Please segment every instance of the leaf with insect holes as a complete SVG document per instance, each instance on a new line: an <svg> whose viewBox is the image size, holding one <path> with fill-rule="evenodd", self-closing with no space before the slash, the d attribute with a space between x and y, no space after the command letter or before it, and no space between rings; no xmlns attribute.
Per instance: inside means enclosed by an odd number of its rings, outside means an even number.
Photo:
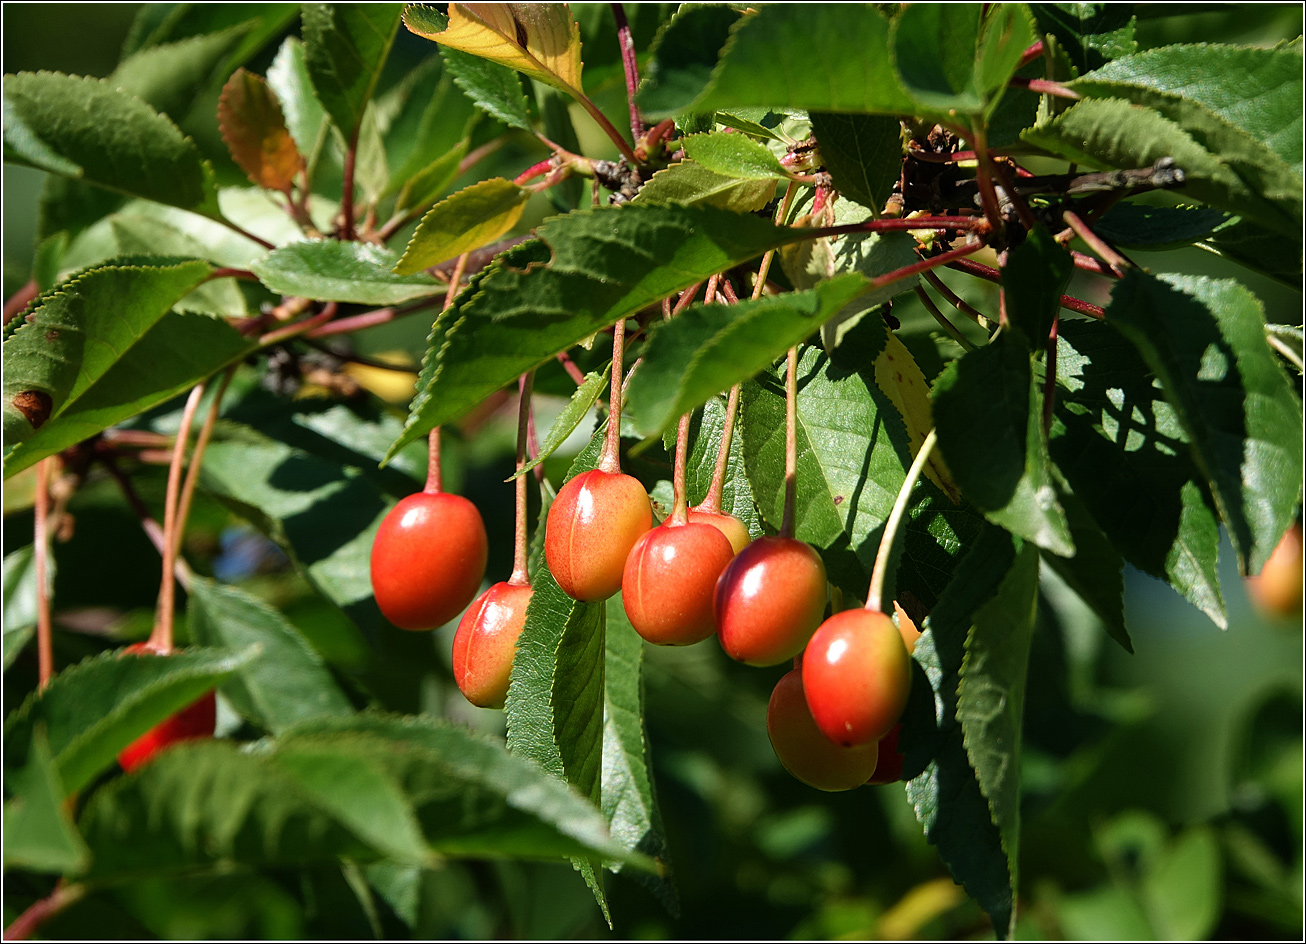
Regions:
<svg viewBox="0 0 1306 944"><path fill-rule="evenodd" d="M289 191L300 165L301 157L290 133L278 101L265 79L242 68L236 71L224 86L218 102L219 129L234 160L256 185L269 189Z"/></svg>
<svg viewBox="0 0 1306 944"><path fill-rule="evenodd" d="M441 18L427 7L413 6L405 13L404 22L411 32L445 46L519 71L579 99L583 96L581 50L579 28L566 4L455 3L449 5L447 20L441 25Z"/></svg>
<svg viewBox="0 0 1306 944"><path fill-rule="evenodd" d="M455 193L438 203L425 214L394 271L400 275L410 275L492 242L507 233L517 223L531 195L530 191L501 176L478 182Z"/></svg>

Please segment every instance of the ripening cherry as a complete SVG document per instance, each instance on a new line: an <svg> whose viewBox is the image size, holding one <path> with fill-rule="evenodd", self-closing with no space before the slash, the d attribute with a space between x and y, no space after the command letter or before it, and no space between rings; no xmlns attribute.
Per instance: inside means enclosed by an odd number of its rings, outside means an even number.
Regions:
<svg viewBox="0 0 1306 944"><path fill-rule="evenodd" d="M562 590L574 599L587 602L605 599L620 590L627 558L639 537L652 527L652 509L647 493L638 480L628 475L596 469L578 475L562 487L549 510L545 540L545 555L549 570Z"/></svg>
<svg viewBox="0 0 1306 944"><path fill-rule="evenodd" d="M1301 617L1303 586L1303 536L1300 524L1294 524L1285 533L1258 575L1246 578L1245 585L1254 604L1264 613L1279 617Z"/></svg>
<svg viewBox="0 0 1306 944"><path fill-rule="evenodd" d="M875 773L866 781L870 785L879 785L897 782L902 779L902 773L904 758L898 747L901 728L901 724L896 724L885 736L878 741L878 758Z"/></svg>
<svg viewBox="0 0 1306 944"><path fill-rule="evenodd" d="M749 545L730 562L717 585L715 597L715 611L719 637L723 649L734 659L755 666L777 665L800 653L821 621L827 598L826 570L820 556L807 544L792 537L761 537Z"/></svg>
<svg viewBox="0 0 1306 944"><path fill-rule="evenodd" d="M162 750L177 742L212 737L216 727L216 699L214 691L209 691L191 705L172 715L142 735L122 750L118 756L118 761L124 771L131 772ZM138 655L142 654L165 655L147 643L139 643L126 647L124 654Z"/></svg>
<svg viewBox="0 0 1306 944"><path fill-rule="evenodd" d="M371 558L371 580L376 602L388 620L406 630L430 630L443 625L459 614L474 599L484 577L489 543L481 516L473 503L458 494L425 491L405 497L384 517L374 541Z"/></svg>
<svg viewBox="0 0 1306 944"><path fill-rule="evenodd" d="M884 737L899 720L906 705L910 684L910 660L901 636L889 617L880 612L860 608L839 612L825 621L812 636L803 654L802 671L807 701L817 725L831 741L848 746L866 744Z"/></svg>
<svg viewBox="0 0 1306 944"><path fill-rule="evenodd" d="M632 625L645 640L657 645L689 645L706 639L716 631L713 610L713 595L719 577L733 556L732 546L721 531L711 525L691 523L677 524L674 518L638 537L626 561L622 583L623 605Z"/></svg>
<svg viewBox="0 0 1306 944"><path fill-rule="evenodd" d="M827 792L850 790L867 782L876 771L878 751L876 743L849 747L833 743L822 733L813 719L804 695L802 672L794 668L777 683L769 702L767 713L767 730L775 753L787 771L802 782Z"/></svg>
<svg viewBox="0 0 1306 944"><path fill-rule="evenodd" d="M468 608L460 622L453 641L453 671L456 683L469 702L482 708L501 708L505 705L516 644L524 626L527 608L533 592L531 586L500 582L492 586Z"/></svg>
<svg viewBox="0 0 1306 944"><path fill-rule="evenodd" d="M720 530L730 542L734 554L738 554L748 545L750 540L748 530L740 520L732 515L718 511L707 510L700 508L689 508L687 520L691 523L708 524Z"/></svg>

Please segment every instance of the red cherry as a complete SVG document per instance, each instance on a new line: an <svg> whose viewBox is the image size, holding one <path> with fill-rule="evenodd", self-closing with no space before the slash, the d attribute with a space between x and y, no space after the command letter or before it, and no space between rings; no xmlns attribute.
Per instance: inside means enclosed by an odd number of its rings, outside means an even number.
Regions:
<svg viewBox="0 0 1306 944"><path fill-rule="evenodd" d="M529 587L500 582L493 585L467 609L460 622L453 641L453 670L456 683L469 702L482 708L501 708L505 705L516 642L524 626L527 607L534 591Z"/></svg>
<svg viewBox="0 0 1306 944"><path fill-rule="evenodd" d="M681 525L667 523L648 531L637 540L626 561L622 585L624 607L632 625L643 638L656 645L689 645L706 639L716 631L712 601L717 580L733 556L730 543L720 531L710 525L689 523Z"/></svg>
<svg viewBox="0 0 1306 944"><path fill-rule="evenodd" d="M688 523L708 524L720 530L730 542L734 554L740 553L749 543L750 538L747 528L738 518L726 513L690 508L688 512Z"/></svg>
<svg viewBox="0 0 1306 944"><path fill-rule="evenodd" d="M371 581L377 604L388 620L406 630L430 630L449 622L473 600L484 577L488 548L487 534L479 512L469 500L456 494L421 492L402 499L385 517L376 533L371 556Z"/></svg>
<svg viewBox="0 0 1306 944"><path fill-rule="evenodd" d="M591 470L578 475L562 487L550 508L546 521L545 556L550 571L562 590L574 599L585 601L603 600L620 590L627 557L638 538L652 527L652 509L647 493L638 480L625 474Z"/></svg>
<svg viewBox="0 0 1306 944"><path fill-rule="evenodd" d="M833 743L823 735L813 719L805 698L801 670L795 669L785 675L775 687L767 709L767 729L775 753L787 771L802 782L825 791L849 790L868 782L876 770L878 751L875 744L846 747Z"/></svg>
<svg viewBox="0 0 1306 944"><path fill-rule="evenodd" d="M905 707L910 685L910 659L897 628L886 614L859 608L840 612L827 619L812 636L805 650L802 663L803 681L809 707L818 726L831 741L848 746L863 744L882 738L898 722Z"/></svg>
<svg viewBox="0 0 1306 944"><path fill-rule="evenodd" d="M806 543L787 537L763 537L753 542L735 557L722 575L715 593L715 611L721 645L732 658L750 665L767 666L779 664L798 654L821 621L827 597L826 571L819 555Z"/></svg>
<svg viewBox="0 0 1306 944"><path fill-rule="evenodd" d="M132 771L147 761L160 751L177 742L195 739L212 737L216 726L216 700L214 691L209 691L194 703L171 716L142 735L122 750L118 756L119 765L127 772ZM125 648L124 654L139 655L163 655L146 643L138 643Z"/></svg>
<svg viewBox="0 0 1306 944"><path fill-rule="evenodd" d="M866 782L871 785L889 784L901 780L904 758L898 747L901 724L896 724L878 743L878 759L876 771Z"/></svg>

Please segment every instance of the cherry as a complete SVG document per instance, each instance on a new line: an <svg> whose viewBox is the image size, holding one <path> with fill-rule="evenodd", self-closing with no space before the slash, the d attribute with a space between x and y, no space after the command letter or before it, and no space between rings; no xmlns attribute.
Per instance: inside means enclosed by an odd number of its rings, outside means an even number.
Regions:
<svg viewBox="0 0 1306 944"><path fill-rule="evenodd" d="M740 553L749 543L750 538L747 528L738 518L723 512L706 510L699 508L691 508L688 512L688 519L690 523L708 524L720 530L730 542L734 554Z"/></svg>
<svg viewBox="0 0 1306 944"><path fill-rule="evenodd" d="M827 792L848 790L866 783L876 770L878 751L874 743L851 747L841 746L830 741L816 725L804 696L802 671L794 669L781 678L773 691L767 709L767 730L775 753L787 771L802 782Z"/></svg>
<svg viewBox="0 0 1306 944"><path fill-rule="evenodd" d="M896 724L878 743L878 756L877 767L874 773L866 782L871 785L879 785L901 781L904 758L898 747L901 728L901 724Z"/></svg>
<svg viewBox="0 0 1306 944"><path fill-rule="evenodd" d="M807 701L817 725L834 742L848 746L863 744L882 738L902 716L910 686L910 659L897 628L886 614L859 608L840 612L827 619L812 636L803 654L802 671Z"/></svg>
<svg viewBox="0 0 1306 944"><path fill-rule="evenodd" d="M1258 575L1246 578L1246 587L1253 602L1263 613L1283 617L1301 617L1303 582L1303 540L1301 524L1294 524L1285 533Z"/></svg>
<svg viewBox="0 0 1306 944"><path fill-rule="evenodd" d="M676 524L674 519L640 535L626 561L622 583L623 605L632 625L645 640L658 645L688 645L707 639L716 629L713 613L713 594L719 577L733 556L731 545L721 531L709 525L692 523Z"/></svg>
<svg viewBox="0 0 1306 944"><path fill-rule="evenodd" d="M578 475L562 487L550 508L546 522L545 556L550 571L562 590L574 599L588 602L605 599L620 590L627 558L639 537L652 527L652 508L644 487L633 476L596 469Z"/></svg>
<svg viewBox="0 0 1306 944"><path fill-rule="evenodd" d="M473 600L484 576L489 545L483 521L474 504L462 496L440 492L421 492L402 499L385 517L376 533L371 556L371 580L376 602L387 619L405 630L430 630L449 622Z"/></svg>
<svg viewBox="0 0 1306 944"><path fill-rule="evenodd" d="M531 586L500 582L493 585L468 608L460 622L453 641L453 670L456 683L463 694L472 704L485 708L501 708L505 704L516 643L524 626L527 608L533 592Z"/></svg>
<svg viewBox="0 0 1306 944"><path fill-rule="evenodd" d="M787 537L763 537L753 542L735 557L720 578L715 593L715 611L721 645L732 658L750 665L767 666L778 664L799 654L820 622L825 608L827 589L826 571L819 555L806 543Z"/></svg>
<svg viewBox="0 0 1306 944"><path fill-rule="evenodd" d="M214 691L209 691L194 703L169 717L132 742L119 753L118 760L124 771L131 772L162 750L177 742L195 739L212 737L216 724L216 699ZM147 643L139 643L126 647L124 654L138 655L142 654L165 655Z"/></svg>

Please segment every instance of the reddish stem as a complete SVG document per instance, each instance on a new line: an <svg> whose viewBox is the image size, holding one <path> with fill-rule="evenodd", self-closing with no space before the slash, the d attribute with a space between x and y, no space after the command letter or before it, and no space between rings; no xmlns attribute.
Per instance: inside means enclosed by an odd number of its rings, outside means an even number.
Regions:
<svg viewBox="0 0 1306 944"><path fill-rule="evenodd" d="M55 458L48 457L38 462L36 472L34 542L34 551L37 591L37 623L39 684L42 689L48 684L54 672L53 664L51 612L49 589L47 580L49 547L49 480Z"/></svg>
<svg viewBox="0 0 1306 944"><path fill-rule="evenodd" d="M1003 224L999 202L991 175L991 158L987 150L986 136L983 127L977 123L971 131L972 142L977 159L977 180L985 217L993 232L1000 232Z"/></svg>
<svg viewBox="0 0 1306 944"><path fill-rule="evenodd" d="M1048 434L1052 423L1055 400L1059 312L1055 312L1053 318L1047 341L1047 354L1045 368L1045 374L1044 397L1042 407L1042 418L1044 434Z"/></svg>
<svg viewBox="0 0 1306 944"><path fill-rule="evenodd" d="M620 473L619 451L620 443L620 424L623 393L621 383L624 354L625 318L618 320L614 325L612 362L610 382L609 412L607 433L598 464L599 470L610 473Z"/></svg>
<svg viewBox="0 0 1306 944"><path fill-rule="evenodd" d="M334 317L339 305L335 302L329 302L318 314L270 332L259 338L259 346L268 347L285 341L303 334L309 333L330 321Z"/></svg>
<svg viewBox="0 0 1306 944"><path fill-rule="evenodd" d="M1074 266L1079 269L1112 278L1118 278L1119 274L1103 261L1097 258L1072 250L1070 252Z"/></svg>
<svg viewBox="0 0 1306 944"><path fill-rule="evenodd" d="M939 324L963 349L968 351L974 349L974 345L948 320L938 308L923 286L918 284L914 289L915 294Z"/></svg>
<svg viewBox="0 0 1306 944"><path fill-rule="evenodd" d="M5 304L3 310L3 323L7 325L11 320L25 310L28 305L39 295L39 286L35 280L31 280L12 295Z"/></svg>
<svg viewBox="0 0 1306 944"><path fill-rule="evenodd" d="M193 388L186 402L172 452L166 489L164 533L165 539L162 574L155 627L149 640L150 647L155 651L165 654L172 651L173 641L175 594L174 570L179 537L177 526L182 469L191 426L205 387L204 381Z"/></svg>
<svg viewBox="0 0 1306 944"><path fill-rule="evenodd" d="M994 283L1000 283L1000 274L998 270L988 266L965 259L948 262L949 267ZM1061 295L1059 303L1062 308L1099 319L1105 317L1104 309L1073 296Z"/></svg>
<svg viewBox="0 0 1306 944"><path fill-rule="evenodd" d="M353 210L356 156L357 152L358 128L354 128L349 141L344 164L341 206L342 220L339 234L341 239L350 240L354 239Z"/></svg>
<svg viewBox="0 0 1306 944"><path fill-rule="evenodd" d="M688 436L691 414L686 413L681 416L678 426L676 441L673 472L673 488L674 500L673 511L669 521L671 525L677 526L686 524L688 520L688 512L685 480L688 448Z"/></svg>
<svg viewBox="0 0 1306 944"><path fill-rule="evenodd" d="M1044 51L1044 45L1042 40L1039 40L1025 50L1017 66L1017 70L1027 65L1035 59L1043 55Z"/></svg>
<svg viewBox="0 0 1306 944"><path fill-rule="evenodd" d="M796 399L797 345L788 350L786 378L786 440L785 463L785 491L783 517L779 535L783 537L792 537L795 529L796 501Z"/></svg>
<svg viewBox="0 0 1306 944"><path fill-rule="evenodd" d="M1093 231L1090 226L1071 210L1067 209L1063 214L1063 220L1072 231L1082 240L1117 274L1123 276L1125 269L1129 267L1129 262Z"/></svg>
<svg viewBox="0 0 1306 944"><path fill-rule="evenodd" d="M565 351L560 351L555 355L557 360L561 363L564 369L575 383L578 387L583 385L585 381L585 377L583 373Z"/></svg>
<svg viewBox="0 0 1306 944"><path fill-rule="evenodd" d="M976 160L976 155L973 150L959 151L948 153L939 153L913 148L909 150L909 156L914 159L931 163L958 163Z"/></svg>
<svg viewBox="0 0 1306 944"><path fill-rule="evenodd" d="M5 929L3 936L4 941L17 941L26 940L38 930L41 925L77 901L86 893L83 885L65 885L61 879L54 891L48 896L35 902L29 907Z"/></svg>
<svg viewBox="0 0 1306 944"><path fill-rule="evenodd" d="M976 241L882 275L870 281L872 288L878 288L919 273L925 272L942 265L952 265L955 261L960 260L984 247L984 243Z"/></svg>
<svg viewBox="0 0 1306 944"><path fill-rule="evenodd" d="M639 142L644 134L644 126L639 116L636 99L639 82L637 59L630 27L622 4L613 2L611 6L616 24L625 76L632 134L634 141Z"/></svg>
<svg viewBox="0 0 1306 944"><path fill-rule="evenodd" d="M992 321L986 316L957 295L935 272L931 271L923 273L924 278L957 310L971 318L978 324L988 330L992 328Z"/></svg>
<svg viewBox="0 0 1306 944"><path fill-rule="evenodd" d="M235 371L235 365L226 371L218 387L196 440L186 478L182 488L174 537L175 545L173 549L174 561L180 556L181 537L184 533L194 493L201 468L203 454L211 437L213 429L220 411L221 402Z"/></svg>
<svg viewBox="0 0 1306 944"><path fill-rule="evenodd" d="M825 227L806 228L794 227L794 232L800 234L796 239L808 239L837 236L856 233L873 233L899 231L930 230L951 231L970 231L982 228L983 222L975 217L959 216L936 216L932 217L900 218L883 218L857 223Z"/></svg>
<svg viewBox="0 0 1306 944"><path fill-rule="evenodd" d="M1037 226L1037 222L1028 204L1020 193L1016 189L1004 166L1000 162L989 159L990 169L997 177L1010 201L1015 208L1022 225L1027 231L1031 231Z"/></svg>
<svg viewBox="0 0 1306 944"><path fill-rule="evenodd" d="M733 429L736 416L741 388L740 384L734 384L729 393L718 455L710 487L698 509L715 513L720 513L724 482L733 436Z"/></svg>
<svg viewBox="0 0 1306 944"><path fill-rule="evenodd" d="M424 492L428 494L440 494L442 490L441 447L441 427L435 426L428 435L428 472Z"/></svg>
<svg viewBox="0 0 1306 944"><path fill-rule="evenodd" d="M520 186L535 178L542 176L553 169L553 159L549 158L534 165L523 172L514 179L514 183Z"/></svg>
<svg viewBox="0 0 1306 944"><path fill-rule="evenodd" d="M449 285L445 295L442 307L442 313L449 310L461 288L461 283L467 266L470 253L464 253L458 257L450 278Z"/></svg>
<svg viewBox="0 0 1306 944"><path fill-rule="evenodd" d="M215 269L205 280L207 282L222 278L234 278L249 281L259 281L258 276L251 271L245 269L227 267Z"/></svg>
<svg viewBox="0 0 1306 944"><path fill-rule="evenodd" d="M1014 75L1009 81L1009 86L1026 88L1032 92L1079 101L1081 97L1078 93L1059 83L1043 79L1024 78Z"/></svg>
<svg viewBox="0 0 1306 944"><path fill-rule="evenodd" d="M528 569L527 518L527 476L520 474L525 464L530 423L530 401L534 374L533 370L521 375L519 382L519 399L516 468L518 475L515 482L515 524L514 569L507 583L516 586L530 586Z"/></svg>
<svg viewBox="0 0 1306 944"><path fill-rule="evenodd" d="M411 306L400 308L382 308L330 322L305 333L306 338L320 338L350 333L379 325L433 307L437 302L442 303L447 296L447 292L442 296L434 296Z"/></svg>

